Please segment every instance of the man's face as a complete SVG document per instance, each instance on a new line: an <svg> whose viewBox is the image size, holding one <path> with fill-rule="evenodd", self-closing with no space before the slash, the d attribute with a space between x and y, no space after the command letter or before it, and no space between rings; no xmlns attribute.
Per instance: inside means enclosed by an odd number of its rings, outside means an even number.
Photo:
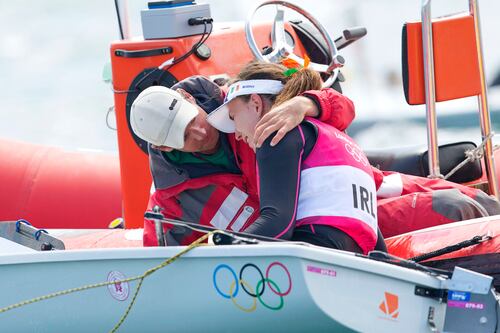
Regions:
<svg viewBox="0 0 500 333"><path fill-rule="evenodd" d="M185 99L196 107L198 111L198 115L189 123L185 130L184 145L182 149L177 149L180 151L194 153L203 153L210 154L217 151L219 140L219 134L218 130L211 126L206 119L207 115L203 109L197 105L193 97L183 90L179 89L178 92L182 94ZM157 146L153 145L153 148L168 152L169 152L175 149L165 146Z"/></svg>

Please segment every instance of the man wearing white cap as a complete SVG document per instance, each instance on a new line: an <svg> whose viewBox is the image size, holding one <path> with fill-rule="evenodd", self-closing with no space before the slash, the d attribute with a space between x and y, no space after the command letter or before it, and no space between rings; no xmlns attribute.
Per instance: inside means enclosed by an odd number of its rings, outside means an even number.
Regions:
<svg viewBox="0 0 500 333"><path fill-rule="evenodd" d="M157 86L145 89L132 104L130 119L132 128L136 135L149 143L150 166L154 182L155 190L150 199L149 207L158 205L164 209L163 213L168 217L235 231L244 231L258 216L258 200L255 170L255 153L242 141L235 140L235 135L220 133L206 121L207 115L223 103L224 94L219 87L204 77L192 77L178 83L170 89ZM292 123L298 124L305 115L317 117L321 110L320 119L344 130L354 118L354 109L351 101L331 88L318 92L308 92L283 106L272 124L259 127L262 135L258 139L263 141L267 135L281 128L289 129ZM168 245L189 244L200 235L184 227L166 227L166 241ZM157 245L153 222L145 219L144 232L144 246ZM284 134L287 130L278 132Z"/></svg>
<svg viewBox="0 0 500 333"><path fill-rule="evenodd" d="M207 113L190 100L191 96L181 90L180 92L161 86L154 86L146 89L138 96L132 106L131 126L136 135L153 145L154 148L168 152L175 150L182 150L183 152L212 154L217 150L219 141L219 132L205 121Z"/></svg>

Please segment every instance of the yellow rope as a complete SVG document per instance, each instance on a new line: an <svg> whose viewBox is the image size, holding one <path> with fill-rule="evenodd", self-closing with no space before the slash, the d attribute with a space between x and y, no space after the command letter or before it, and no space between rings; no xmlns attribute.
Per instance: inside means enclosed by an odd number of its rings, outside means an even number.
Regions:
<svg viewBox="0 0 500 333"><path fill-rule="evenodd" d="M10 305L6 307L0 308L0 313L2 313L27 305L53 298L77 292L100 287L139 280L139 282L129 305L117 324L113 328L110 333L116 332L123 323L129 314L136 300L143 282L146 277L172 263L182 256L198 246L203 245L202 243L211 235L218 232L214 231L206 234L196 240L179 253L156 266L147 270L141 275L122 280L110 281L99 283L86 285L81 287L73 288L57 292L34 298Z"/></svg>

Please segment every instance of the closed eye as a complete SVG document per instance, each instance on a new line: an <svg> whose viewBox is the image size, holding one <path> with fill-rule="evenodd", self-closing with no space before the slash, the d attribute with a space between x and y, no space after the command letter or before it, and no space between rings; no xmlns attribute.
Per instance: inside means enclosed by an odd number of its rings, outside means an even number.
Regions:
<svg viewBox="0 0 500 333"><path fill-rule="evenodd" d="M195 118L190 121L190 122L186 127L186 128L184 136L184 141L188 141L187 140L189 136L191 126L193 125L196 118Z"/></svg>

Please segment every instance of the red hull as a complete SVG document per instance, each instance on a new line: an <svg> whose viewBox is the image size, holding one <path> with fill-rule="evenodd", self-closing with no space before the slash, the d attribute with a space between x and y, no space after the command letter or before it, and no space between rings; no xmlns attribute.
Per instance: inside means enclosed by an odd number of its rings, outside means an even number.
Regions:
<svg viewBox="0 0 500 333"><path fill-rule="evenodd" d="M407 259L429 253L471 239L476 236L482 236L487 235L492 236L490 240L450 253L429 259L421 262L423 265L440 269L450 270L457 266L492 276L494 279L494 286L500 292L500 215L472 220L452 223L412 232L386 239L387 246L390 253L396 256Z"/></svg>
<svg viewBox="0 0 500 333"><path fill-rule="evenodd" d="M431 259L438 260L500 252L500 216L493 216L472 220L452 223L420 230L385 239L390 253L396 256L407 259L431 252L447 246L453 245L472 238L476 236L489 235L493 238L488 241L448 254Z"/></svg>

